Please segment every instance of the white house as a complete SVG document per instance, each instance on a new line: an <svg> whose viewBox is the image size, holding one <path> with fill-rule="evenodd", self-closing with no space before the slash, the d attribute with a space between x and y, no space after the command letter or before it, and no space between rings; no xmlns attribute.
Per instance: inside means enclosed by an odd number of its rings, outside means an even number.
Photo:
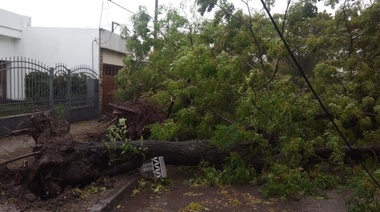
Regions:
<svg viewBox="0 0 380 212"><path fill-rule="evenodd" d="M33 27L31 24L31 18L4 10L0 9L0 61L10 57L24 57L36 60L53 68L58 63L63 63L70 67L81 65L86 65L92 67L98 74L100 82L100 101L106 106L111 99L111 93L115 88L112 78L123 65L123 56L127 53L125 41L117 34L103 29L85 28L63 28L41 27ZM12 93L18 93L10 91L13 89L6 86L6 73L0 72L0 96L11 98Z"/></svg>

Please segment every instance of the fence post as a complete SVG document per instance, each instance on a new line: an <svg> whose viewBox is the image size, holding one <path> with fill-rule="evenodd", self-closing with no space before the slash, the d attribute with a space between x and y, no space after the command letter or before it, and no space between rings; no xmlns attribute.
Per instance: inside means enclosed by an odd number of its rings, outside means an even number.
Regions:
<svg viewBox="0 0 380 212"><path fill-rule="evenodd" d="M50 111L53 111L54 105L54 68L50 68L49 71L50 72L49 75L49 107Z"/></svg>
<svg viewBox="0 0 380 212"><path fill-rule="evenodd" d="M67 119L70 124L71 120L71 112L70 114L71 108L71 93L72 81L71 70L69 69L67 69L68 76L67 93L68 102L67 109L68 107L67 112L67 117L68 115Z"/></svg>

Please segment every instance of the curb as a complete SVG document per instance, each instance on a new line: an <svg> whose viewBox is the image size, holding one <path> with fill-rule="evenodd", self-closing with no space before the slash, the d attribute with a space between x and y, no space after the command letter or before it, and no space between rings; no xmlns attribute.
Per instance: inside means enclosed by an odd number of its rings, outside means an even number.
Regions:
<svg viewBox="0 0 380 212"><path fill-rule="evenodd" d="M109 211L115 207L126 195L127 193L132 191L138 180L141 176L140 174L133 174L130 181L124 185L117 188L113 188L115 189L103 199L102 199L97 203L93 205L90 209L90 212L104 212Z"/></svg>

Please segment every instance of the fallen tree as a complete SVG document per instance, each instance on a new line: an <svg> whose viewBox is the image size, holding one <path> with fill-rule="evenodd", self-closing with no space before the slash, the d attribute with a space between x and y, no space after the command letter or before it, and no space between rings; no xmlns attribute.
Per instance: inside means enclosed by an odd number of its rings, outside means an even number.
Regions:
<svg viewBox="0 0 380 212"><path fill-rule="evenodd" d="M145 141L118 141L110 143L94 142L87 142L75 141L69 133L69 124L65 121L52 119L49 115L42 113L31 118L37 132L30 132L38 135L36 143L37 144L32 153L1 163L2 176L11 177L3 173L10 173L17 176L10 179L17 179L18 182L43 199L49 198L53 198L60 194L67 185L83 185L88 184L103 176L114 175L138 169L143 164L144 160L158 156L163 156L166 164L179 165L197 165L202 161L206 161L216 166L221 166L228 155L232 152L236 152L252 164L259 173L263 167L263 158L259 155L255 155L250 152L249 145L238 145L226 151L222 151L208 141L195 141L197 140L179 142L144 140ZM380 144L371 146L350 148L346 147L341 147L346 157L354 161L360 158L370 156L377 157L380 153ZM331 148L319 148L314 150L315 154L311 157L305 159L307 165L313 164L324 160L328 160L333 152ZM24 167L13 169L8 169L6 165L12 162L27 157L33 157L33 160ZM144 154L138 152L130 153L121 157L125 142L127 142L137 148L145 149ZM119 160L112 160L117 156Z"/></svg>

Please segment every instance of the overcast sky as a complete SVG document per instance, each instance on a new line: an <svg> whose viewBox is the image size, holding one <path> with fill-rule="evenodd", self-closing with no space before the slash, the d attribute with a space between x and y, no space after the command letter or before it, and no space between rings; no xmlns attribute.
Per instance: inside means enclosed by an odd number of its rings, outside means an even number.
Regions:
<svg viewBox="0 0 380 212"><path fill-rule="evenodd" d="M130 21L131 13L114 4L114 2L132 12L137 12L139 5L143 5L147 7L149 12L153 16L155 0L112 0L112 3L108 0L0 0L0 8L12 12L22 15L28 16L32 18L32 26L53 27L64 27L97 28L101 27L110 30L112 21L127 25L131 23ZM159 4L168 5L170 4L175 7L179 8L181 0L159 0ZM260 9L262 8L260 0L251 0L250 5L255 8ZM283 11L285 6L280 3L284 4L286 0L278 0L279 4L275 11ZM229 0L232 2L238 7L241 2L240 0ZM195 1L189 1L192 3Z"/></svg>

